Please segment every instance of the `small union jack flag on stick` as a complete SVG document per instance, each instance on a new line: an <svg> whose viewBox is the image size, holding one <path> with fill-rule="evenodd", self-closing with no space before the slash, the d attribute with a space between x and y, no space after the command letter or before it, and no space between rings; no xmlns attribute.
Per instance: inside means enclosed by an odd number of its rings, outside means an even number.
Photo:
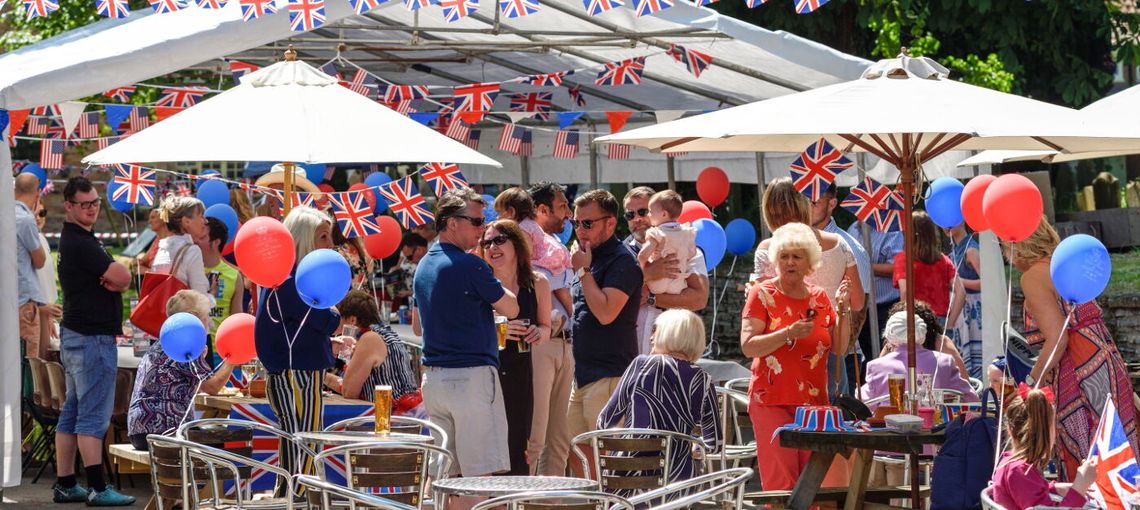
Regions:
<svg viewBox="0 0 1140 510"><path fill-rule="evenodd" d="M379 186L378 191L380 195L388 204L390 209L400 222L404 229L408 229L434 221L435 217L429 209L413 180L412 176L408 176L401 179Z"/></svg>
<svg viewBox="0 0 1140 510"><path fill-rule="evenodd" d="M358 191L329 194L329 200L338 225L345 238L361 237L373 234L380 233L381 229L374 219L374 213L372 208L368 206L364 196L365 193L372 193L371 190Z"/></svg>
<svg viewBox="0 0 1140 510"><path fill-rule="evenodd" d="M289 18L292 30L296 32L303 32L313 30L323 25L326 19L325 14L325 0L289 0L288 5Z"/></svg>
<svg viewBox="0 0 1140 510"><path fill-rule="evenodd" d="M637 57L620 61L607 63L605 65L605 69L598 74L594 85L603 86L614 86L641 83L645 64L645 57Z"/></svg>
<svg viewBox="0 0 1140 510"><path fill-rule="evenodd" d="M449 23L454 23L468 16L477 11L478 7L478 0L441 0L440 3L445 20Z"/></svg>
<svg viewBox="0 0 1140 510"><path fill-rule="evenodd" d="M67 142L64 140L41 140L41 151L40 166L46 169L62 169L64 152Z"/></svg>
<svg viewBox="0 0 1140 510"><path fill-rule="evenodd" d="M104 96L125 103L130 102L131 97L136 91L136 86L125 86L112 89L103 93Z"/></svg>
<svg viewBox="0 0 1140 510"><path fill-rule="evenodd" d="M709 55L692 50L686 48L672 43L668 53L677 61L683 63L688 71L699 79L701 73L711 65L713 58Z"/></svg>
<svg viewBox="0 0 1140 510"><path fill-rule="evenodd" d="M196 86L186 87L164 89L155 106L162 107L168 107L187 108L193 106L209 91L208 87Z"/></svg>
<svg viewBox="0 0 1140 510"><path fill-rule="evenodd" d="M853 162L847 158L837 149L821 137L818 141L808 146L792 164L790 168L790 172L796 189L813 201L818 200L834 180L839 173L853 166Z"/></svg>
<svg viewBox="0 0 1140 510"><path fill-rule="evenodd" d="M130 12L129 6L127 0L96 0L97 13L99 16L118 19L128 17Z"/></svg>
<svg viewBox="0 0 1140 510"><path fill-rule="evenodd" d="M121 184L112 195L111 199L117 201L125 201L129 203L150 205L154 205L154 194L156 183L154 170L132 164L116 165L113 182Z"/></svg>
<svg viewBox="0 0 1140 510"><path fill-rule="evenodd" d="M891 191L887 196L884 202L884 206L874 212L869 218L871 220L869 223L880 232L897 231L902 231L902 214L904 211L904 206L902 197L897 191Z"/></svg>
<svg viewBox="0 0 1140 510"><path fill-rule="evenodd" d="M1089 492L1089 498L1099 502L1101 508L1127 508L1137 491L1136 480L1140 475L1140 470L1127 433L1112 398L1107 398L1096 431L1092 438L1090 457L1098 459L1095 483Z"/></svg>
<svg viewBox="0 0 1140 510"><path fill-rule="evenodd" d="M624 4L623 0L583 0L584 7L590 16L595 16L607 12Z"/></svg>
<svg viewBox="0 0 1140 510"><path fill-rule="evenodd" d="M443 193L450 189L462 187L469 187L468 183L460 171L458 165L446 163L429 163L421 167L420 174L428 183L432 185L436 196L442 196Z"/></svg>
<svg viewBox="0 0 1140 510"><path fill-rule="evenodd" d="M870 177L864 177L863 181L853 187L848 195L840 206L854 214L858 220L866 222L869 217L878 210L884 207L884 203L891 191L888 187L883 185Z"/></svg>
<svg viewBox="0 0 1140 510"><path fill-rule="evenodd" d="M239 0L243 21L249 21L265 15L276 13L277 9L274 0Z"/></svg>

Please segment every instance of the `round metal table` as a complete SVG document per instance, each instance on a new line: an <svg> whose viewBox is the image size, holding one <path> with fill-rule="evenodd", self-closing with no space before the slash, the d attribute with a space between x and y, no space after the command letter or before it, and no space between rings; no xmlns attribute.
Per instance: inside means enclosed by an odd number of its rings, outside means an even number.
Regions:
<svg viewBox="0 0 1140 510"><path fill-rule="evenodd" d="M434 481L432 485L435 492L440 495L495 497L533 491L582 490L596 490L598 486L597 482L587 479L564 477L530 476L483 476L479 477L449 478Z"/></svg>
<svg viewBox="0 0 1140 510"><path fill-rule="evenodd" d="M370 431L319 431L317 432L299 432L294 435L299 440L324 446L333 445L333 446L364 443L384 443L393 442L432 443L434 438L427 435L411 434L396 432L391 432L387 434L380 434Z"/></svg>

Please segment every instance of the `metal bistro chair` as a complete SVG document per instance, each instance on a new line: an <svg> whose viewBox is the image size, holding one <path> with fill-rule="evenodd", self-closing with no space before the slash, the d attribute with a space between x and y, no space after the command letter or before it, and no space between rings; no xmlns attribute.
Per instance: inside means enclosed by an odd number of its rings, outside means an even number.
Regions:
<svg viewBox="0 0 1140 510"><path fill-rule="evenodd" d="M984 510L1006 510L1005 508L997 503L992 499L992 495L994 486L990 485L981 491L981 505Z"/></svg>
<svg viewBox="0 0 1140 510"><path fill-rule="evenodd" d="M427 444L404 442L375 442L350 444L329 448L318 454L315 459L318 477L328 482L326 465L337 465L343 463L347 488L372 492L386 491L383 497L417 508L424 507L424 495L430 492L428 473L429 462L433 460L446 472L453 459L447 450ZM322 496L322 506L330 509L327 494ZM355 508L354 504L350 502L350 508Z"/></svg>
<svg viewBox="0 0 1140 510"><path fill-rule="evenodd" d="M728 507L738 510L743 509L743 497L747 481L755 476L751 468L732 468L673 483L661 488L629 498L629 502L644 510L668 510L692 508L702 503L726 502ZM655 501L660 501L655 506L651 503Z"/></svg>
<svg viewBox="0 0 1140 510"><path fill-rule="evenodd" d="M320 494L323 502L325 496L331 494L340 499L369 508L375 508L385 510L413 510L417 508L408 505L387 499L377 495L368 494L327 482L310 475L300 475L294 475L298 485L305 488L312 494ZM321 508L329 508L327 505Z"/></svg>
<svg viewBox="0 0 1140 510"><path fill-rule="evenodd" d="M446 432L438 425L426 420L402 416L390 416L390 427L393 432L422 435L431 435L434 439L436 446L447 450L449 438ZM368 430L374 430L375 422L374 416L361 416L339 421L327 426L324 430L329 431ZM424 434L424 429L428 430L429 434Z"/></svg>
<svg viewBox="0 0 1140 510"><path fill-rule="evenodd" d="M752 434L744 435L745 430L751 431L751 423L746 413L749 401L747 393L724 387L716 387L721 413L722 428L725 446L721 449L719 457L721 468L734 467L739 467L742 461L752 465L757 456L757 444ZM742 415L747 423L742 423Z"/></svg>
<svg viewBox="0 0 1140 510"><path fill-rule="evenodd" d="M242 456L223 449L215 448L187 440L151 434L147 438L151 454L152 472L152 482L160 509L165 508L165 499L182 499L184 508L194 508L200 510L242 508L258 510L293 509L296 491L290 474L282 468ZM246 480L253 469L270 472L283 477L287 482L288 491L284 497L255 499L251 498ZM235 490L232 498L225 497L225 482L233 482ZM244 486L246 490L237 489Z"/></svg>
<svg viewBox="0 0 1140 510"><path fill-rule="evenodd" d="M225 451L234 457L247 460L240 480L238 486L248 494L252 492L250 485L250 468L255 467L251 462L263 463L253 458L255 434L259 433L271 436L282 444L289 443L300 448L304 454L315 457L316 453L308 446L289 433L272 426L252 421L216 418L191 421L184 424L177 430L176 438L185 439L201 445ZM292 474L279 468L269 471L279 476L283 473L285 479L278 481L287 485L292 485Z"/></svg>
<svg viewBox="0 0 1140 510"><path fill-rule="evenodd" d="M584 466L590 465L598 476L599 488L604 492L625 491L645 491L662 487L668 483L673 467L669 461L674 447L686 448L699 447L704 459L701 463L694 459L694 467L703 467L709 456L708 448L701 439L682 433L661 430L634 428L617 428L586 432L572 439L573 450ZM589 443L593 453L593 459L587 459L579 445L583 443Z"/></svg>
<svg viewBox="0 0 1140 510"><path fill-rule="evenodd" d="M509 495L486 500L474 506L471 510L489 510L499 507L503 507L507 510L634 510L634 506L626 498L602 492L590 491L536 491Z"/></svg>

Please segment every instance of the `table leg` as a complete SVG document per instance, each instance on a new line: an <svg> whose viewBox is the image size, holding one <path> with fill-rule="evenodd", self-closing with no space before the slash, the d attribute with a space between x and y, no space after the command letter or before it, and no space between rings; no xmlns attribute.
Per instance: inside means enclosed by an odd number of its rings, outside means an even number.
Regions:
<svg viewBox="0 0 1140 510"><path fill-rule="evenodd" d="M844 510L854 510L863 508L864 504L863 500L866 492L870 472L873 462L873 450L863 449L859 449L855 451L855 455L848 493L845 502Z"/></svg>
<svg viewBox="0 0 1140 510"><path fill-rule="evenodd" d="M922 499L920 495L919 476L919 456L915 454L908 455L910 471L911 496L912 502L911 508L920 509L924 508Z"/></svg>
<svg viewBox="0 0 1140 510"><path fill-rule="evenodd" d="M814 499L820 488L824 478L835 456L836 453L813 451L807 465L797 481L788 503L788 508L794 510L806 510L813 503Z"/></svg>

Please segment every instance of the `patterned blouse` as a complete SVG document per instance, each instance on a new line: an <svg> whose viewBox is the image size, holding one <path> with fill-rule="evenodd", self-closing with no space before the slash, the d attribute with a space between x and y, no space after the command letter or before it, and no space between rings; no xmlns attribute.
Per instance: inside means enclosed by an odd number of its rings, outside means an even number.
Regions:
<svg viewBox="0 0 1140 510"><path fill-rule="evenodd" d="M143 434L163 434L181 424L192 401L200 380L208 377L213 371L204 358L200 358L192 363L184 363L176 362L167 356L159 343L155 341L139 364L127 416L128 435Z"/></svg>
<svg viewBox="0 0 1140 510"><path fill-rule="evenodd" d="M358 398L370 402L374 400L374 387L380 385L392 386L393 391L393 399L397 399L406 394L418 391L418 385L412 368L411 357L405 348L397 334L386 324L375 324L369 328L382 337L387 347L387 355L384 362L372 369L361 390L361 394Z"/></svg>

